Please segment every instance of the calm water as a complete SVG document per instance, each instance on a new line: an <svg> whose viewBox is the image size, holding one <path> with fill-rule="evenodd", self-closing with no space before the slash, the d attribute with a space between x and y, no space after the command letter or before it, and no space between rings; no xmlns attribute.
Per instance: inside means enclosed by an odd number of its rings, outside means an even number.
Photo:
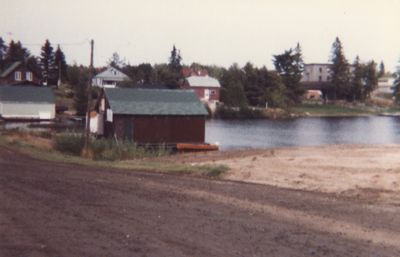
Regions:
<svg viewBox="0 0 400 257"><path fill-rule="evenodd" d="M212 120L206 122L206 141L210 143L219 142L221 150L255 148L266 148L296 146L327 145L334 144L381 144L400 143L400 117L395 117L371 116L372 117L340 118L302 118L286 120L247 120L235 121Z"/></svg>

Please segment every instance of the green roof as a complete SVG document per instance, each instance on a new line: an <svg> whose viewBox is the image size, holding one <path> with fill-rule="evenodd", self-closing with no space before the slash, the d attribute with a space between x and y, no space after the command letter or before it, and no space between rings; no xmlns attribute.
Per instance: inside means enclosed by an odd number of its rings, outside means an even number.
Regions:
<svg viewBox="0 0 400 257"><path fill-rule="evenodd" d="M54 95L51 89L46 87L28 86L0 86L0 101L5 102L22 102L27 103L25 102L36 103L55 103Z"/></svg>
<svg viewBox="0 0 400 257"><path fill-rule="evenodd" d="M191 90L151 89L139 89L117 88L108 88L104 89L109 103L114 114L141 115L198 115L203 116L208 114L205 108L198 98L195 92Z"/></svg>

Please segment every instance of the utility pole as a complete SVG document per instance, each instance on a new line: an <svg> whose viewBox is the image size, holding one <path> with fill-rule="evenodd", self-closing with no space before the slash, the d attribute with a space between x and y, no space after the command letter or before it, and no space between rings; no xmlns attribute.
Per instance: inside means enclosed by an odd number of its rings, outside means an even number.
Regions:
<svg viewBox="0 0 400 257"><path fill-rule="evenodd" d="M58 64L58 69L59 73L58 76L57 87L60 87L61 85L61 57ZM58 45L58 49L60 49L60 45Z"/></svg>
<svg viewBox="0 0 400 257"><path fill-rule="evenodd" d="M85 129L85 142L83 151L82 155L87 158L90 157L89 151L90 131L90 121L91 101L91 87L93 75L93 55L94 41L93 38L90 43L91 43L90 65L89 70L89 79L87 87L87 96L88 100L87 105L86 124Z"/></svg>

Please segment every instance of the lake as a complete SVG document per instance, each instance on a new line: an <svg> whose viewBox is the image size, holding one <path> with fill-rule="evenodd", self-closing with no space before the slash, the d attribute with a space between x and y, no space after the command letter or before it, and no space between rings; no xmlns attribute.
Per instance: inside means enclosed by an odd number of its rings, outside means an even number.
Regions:
<svg viewBox="0 0 400 257"><path fill-rule="evenodd" d="M298 146L312 146L338 144L387 144L400 143L400 117L369 116L367 117L325 118L302 118L282 120L208 120L206 124L206 142L213 143L219 142L221 150L258 148L263 149L268 148Z"/></svg>

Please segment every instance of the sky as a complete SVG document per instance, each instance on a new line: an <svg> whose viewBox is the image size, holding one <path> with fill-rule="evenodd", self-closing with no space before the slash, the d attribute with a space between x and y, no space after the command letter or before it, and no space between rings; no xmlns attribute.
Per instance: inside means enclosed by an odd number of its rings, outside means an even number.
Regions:
<svg viewBox="0 0 400 257"><path fill-rule="evenodd" d="M386 70L395 71L400 59L400 0L213 0L79 0L0 0L0 36L8 42L12 39L18 40L34 54L39 55L41 46L47 38L55 46L59 43L67 58L67 62L88 65L90 60L90 39L94 39L94 66L104 66L115 51L129 64L152 63L167 63L173 44L181 51L183 63L189 65L193 62L228 67L235 62L242 66L247 62L273 69L272 57L296 46L298 41L302 47L304 62L309 63L324 63L329 61L332 44L336 37L340 37L347 60L351 63L358 54L362 61L384 62Z"/></svg>

